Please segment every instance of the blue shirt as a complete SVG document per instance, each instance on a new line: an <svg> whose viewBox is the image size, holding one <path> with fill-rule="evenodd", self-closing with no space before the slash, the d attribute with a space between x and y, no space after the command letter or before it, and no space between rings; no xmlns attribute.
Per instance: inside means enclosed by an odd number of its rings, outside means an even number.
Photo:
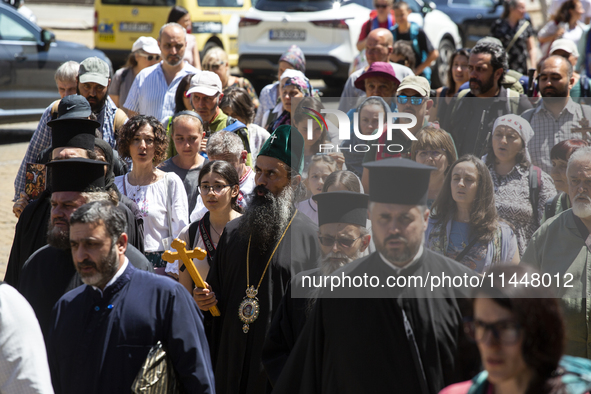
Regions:
<svg viewBox="0 0 591 394"><path fill-rule="evenodd" d="M168 117L174 115L176 106L175 101L176 90L182 78L188 74L197 73L197 69L185 62L182 70L178 72L172 82L168 84L162 68L162 62L142 70L136 77L125 101L124 107L132 111L143 115L154 116L164 124Z"/></svg>

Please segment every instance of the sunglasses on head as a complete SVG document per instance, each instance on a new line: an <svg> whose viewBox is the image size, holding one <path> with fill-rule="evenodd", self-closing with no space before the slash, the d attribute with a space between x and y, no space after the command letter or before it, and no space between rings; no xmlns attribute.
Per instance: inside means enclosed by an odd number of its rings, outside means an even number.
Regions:
<svg viewBox="0 0 591 394"><path fill-rule="evenodd" d="M410 100L411 105L421 105L428 98L422 97L415 97L401 96L397 96L397 100L399 104L405 104Z"/></svg>
<svg viewBox="0 0 591 394"><path fill-rule="evenodd" d="M141 56L147 58L148 61L156 60L160 60L160 55L151 55L141 54Z"/></svg>
<svg viewBox="0 0 591 394"><path fill-rule="evenodd" d="M362 237L361 235L360 237L353 239L345 237L335 237L324 235L319 235L318 238L321 245L328 247L332 247L335 243L336 242L343 247L348 248L352 246L354 242Z"/></svg>

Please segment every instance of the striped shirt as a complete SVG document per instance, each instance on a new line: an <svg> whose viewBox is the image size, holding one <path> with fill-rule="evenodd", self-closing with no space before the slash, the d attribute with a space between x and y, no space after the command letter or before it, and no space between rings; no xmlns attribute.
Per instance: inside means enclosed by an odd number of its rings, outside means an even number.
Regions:
<svg viewBox="0 0 591 394"><path fill-rule="evenodd" d="M572 132L572 128L580 128L579 122L583 117L581 104L577 104L570 98L566 105L557 118L554 117L551 112L546 109L542 100L535 109L530 123L535 134L528 144L528 148L533 162L531 163L541 168L546 173L551 173L552 165L550 155L551 149L559 142L570 139L581 139L581 133Z"/></svg>
<svg viewBox="0 0 591 394"><path fill-rule="evenodd" d="M171 116L175 114L175 96L177 88L182 78L188 74L197 73L197 69L185 62L182 70L178 72L169 86L163 71L162 62L140 71L136 77L125 101L124 107L132 111L143 115L154 116L163 123Z"/></svg>
<svg viewBox="0 0 591 394"><path fill-rule="evenodd" d="M36 163L41 152L51 146L51 128L46 124L51 120L52 116L51 111L55 102L46 108L31 139L24 158L19 168L14 184L15 189L14 202L20 197L20 193L25 191L25 187L26 163ZM101 129L103 138L111 147L115 148L116 142L114 127L114 119L117 108L111 98L107 96L104 108L97 115L97 119L102 125Z"/></svg>

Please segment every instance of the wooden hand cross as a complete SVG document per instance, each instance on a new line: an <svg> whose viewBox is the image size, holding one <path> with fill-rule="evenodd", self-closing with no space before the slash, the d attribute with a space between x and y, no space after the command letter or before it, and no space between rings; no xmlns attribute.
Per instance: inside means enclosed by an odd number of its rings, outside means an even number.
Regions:
<svg viewBox="0 0 591 394"><path fill-rule="evenodd" d="M572 127L571 132L576 133L580 133L582 134L581 138L583 139L581 140L587 141L588 139L587 132L591 132L591 128L589 126L589 120L585 118L579 121L579 126L580 124L581 128L573 128Z"/></svg>
<svg viewBox="0 0 591 394"><path fill-rule="evenodd" d="M202 288L206 288L205 283L196 268L192 260L194 257L202 260L207 256L206 251L200 248L196 248L193 250L187 251L185 242L177 238L175 238L171 244L172 248L176 249L178 252L165 251L162 256L162 259L170 263L174 263L174 261L178 260L182 263L180 267L184 264L196 286ZM215 305L209 309L209 310L213 316L220 316L220 311Z"/></svg>

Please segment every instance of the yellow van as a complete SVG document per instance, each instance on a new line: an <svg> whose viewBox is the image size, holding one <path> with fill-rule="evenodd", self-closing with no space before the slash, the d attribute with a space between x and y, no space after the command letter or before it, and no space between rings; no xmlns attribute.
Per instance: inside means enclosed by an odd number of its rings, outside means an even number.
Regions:
<svg viewBox="0 0 591 394"><path fill-rule="evenodd" d="M94 37L95 48L103 51L111 60L115 70L124 64L134 42L141 36L151 36L157 39L160 28L166 23L171 8L176 5L182 6L188 10L192 19L192 31L202 56L206 51L215 46L222 47L228 54L231 67L236 66L238 62L238 48L237 44L238 24L240 19L251 6L251 0L95 0Z"/></svg>

